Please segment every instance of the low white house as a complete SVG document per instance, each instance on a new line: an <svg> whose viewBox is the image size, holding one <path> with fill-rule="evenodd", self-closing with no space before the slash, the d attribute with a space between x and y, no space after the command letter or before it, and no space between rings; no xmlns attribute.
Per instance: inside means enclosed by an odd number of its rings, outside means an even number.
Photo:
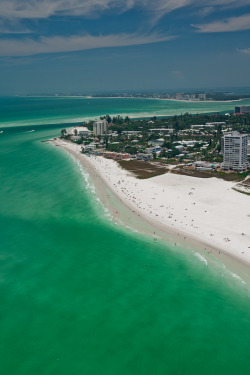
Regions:
<svg viewBox="0 0 250 375"><path fill-rule="evenodd" d="M142 153L138 153L140 154L137 154L137 160L142 160L146 161L151 160L153 159L153 155L150 153L146 154Z"/></svg>
<svg viewBox="0 0 250 375"><path fill-rule="evenodd" d="M78 141L82 138L79 136L73 136L72 134L71 139L73 141Z"/></svg>
<svg viewBox="0 0 250 375"><path fill-rule="evenodd" d="M160 146L156 146L156 147L145 148L147 149L145 151L148 153L152 153L150 154L156 153L157 155L161 153L162 149Z"/></svg>
<svg viewBox="0 0 250 375"><path fill-rule="evenodd" d="M148 145L155 146L162 146L164 142L164 139L162 138L158 138L160 139L150 140L148 141Z"/></svg>
<svg viewBox="0 0 250 375"><path fill-rule="evenodd" d="M90 134L90 132L87 127L80 126L76 126L76 127L71 128L67 130L67 132L69 135L78 136L88 137Z"/></svg>
<svg viewBox="0 0 250 375"><path fill-rule="evenodd" d="M176 145L175 148L180 152L182 152L184 150L184 146L180 145Z"/></svg>
<svg viewBox="0 0 250 375"><path fill-rule="evenodd" d="M153 133L173 133L174 131L174 129L170 128L153 128L155 129L150 129L150 132Z"/></svg>
<svg viewBox="0 0 250 375"><path fill-rule="evenodd" d="M198 144L198 141L196 140L187 140L186 141L182 141L178 142L185 146L188 147L194 147L197 142Z"/></svg>
<svg viewBox="0 0 250 375"><path fill-rule="evenodd" d="M91 151L96 149L96 143L93 142L87 145L83 146L84 151Z"/></svg>

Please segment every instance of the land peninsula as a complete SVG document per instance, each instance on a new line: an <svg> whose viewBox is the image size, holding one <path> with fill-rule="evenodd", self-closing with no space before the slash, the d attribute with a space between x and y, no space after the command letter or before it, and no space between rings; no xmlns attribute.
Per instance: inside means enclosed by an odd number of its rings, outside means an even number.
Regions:
<svg viewBox="0 0 250 375"><path fill-rule="evenodd" d="M215 115L203 115L191 116L186 114L166 119L153 119L133 120L126 118L105 116L99 121L107 124L107 130L102 134L97 134L98 128L91 122L78 127L62 130L62 136L52 141L58 146L62 147L74 156L92 177L104 204L109 207L117 220L124 222L123 206L129 211L125 220L127 225L135 229L135 219L139 218L151 226L151 233L156 241L164 232L173 243L190 245L202 249L205 254L215 251L219 257L225 254L245 264L250 265L250 181L248 169L241 173L232 171L223 171L221 167L221 138L224 133L231 129L250 133L250 114L237 116ZM111 193L115 196L121 206L112 204ZM207 262L206 257L202 257L203 261Z"/></svg>

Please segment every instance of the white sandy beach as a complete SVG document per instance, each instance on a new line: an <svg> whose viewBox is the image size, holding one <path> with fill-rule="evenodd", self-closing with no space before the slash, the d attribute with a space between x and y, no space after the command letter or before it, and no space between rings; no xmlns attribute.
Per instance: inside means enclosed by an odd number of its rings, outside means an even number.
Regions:
<svg viewBox="0 0 250 375"><path fill-rule="evenodd" d="M164 225L166 232L170 228L175 231L176 235L188 240L190 238L213 248L237 259L246 264L250 264L250 197L231 189L237 184L214 178L205 179L167 173L163 175L144 180L137 179L130 173L122 168L114 161L100 157L80 155L81 146L59 140L55 143L77 155L79 160L84 160L91 164L113 192L120 198L122 202L142 218L149 219L156 225Z"/></svg>

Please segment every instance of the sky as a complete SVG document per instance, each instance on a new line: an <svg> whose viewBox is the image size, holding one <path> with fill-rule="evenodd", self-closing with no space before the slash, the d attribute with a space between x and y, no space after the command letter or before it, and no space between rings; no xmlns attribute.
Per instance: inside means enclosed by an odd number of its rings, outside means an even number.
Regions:
<svg viewBox="0 0 250 375"><path fill-rule="evenodd" d="M195 89L240 86L250 86L250 0L0 0L0 95L47 94L63 93L65 94L119 91L147 91L189 89Z"/></svg>

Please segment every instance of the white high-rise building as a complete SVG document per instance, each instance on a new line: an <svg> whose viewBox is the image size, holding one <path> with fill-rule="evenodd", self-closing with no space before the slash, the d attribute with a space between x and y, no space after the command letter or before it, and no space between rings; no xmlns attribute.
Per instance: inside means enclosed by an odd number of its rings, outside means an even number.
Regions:
<svg viewBox="0 0 250 375"><path fill-rule="evenodd" d="M242 106L236 106L235 109L235 113L250 113L250 106L240 105Z"/></svg>
<svg viewBox="0 0 250 375"><path fill-rule="evenodd" d="M240 172L246 170L248 166L247 157L248 134L241 134L237 131L233 131L226 134L222 137L222 150L223 158L222 169L227 170L232 170Z"/></svg>
<svg viewBox="0 0 250 375"><path fill-rule="evenodd" d="M107 120L103 119L105 120L99 120L94 122L93 127L93 132L95 136L107 134L108 132L108 124Z"/></svg>

